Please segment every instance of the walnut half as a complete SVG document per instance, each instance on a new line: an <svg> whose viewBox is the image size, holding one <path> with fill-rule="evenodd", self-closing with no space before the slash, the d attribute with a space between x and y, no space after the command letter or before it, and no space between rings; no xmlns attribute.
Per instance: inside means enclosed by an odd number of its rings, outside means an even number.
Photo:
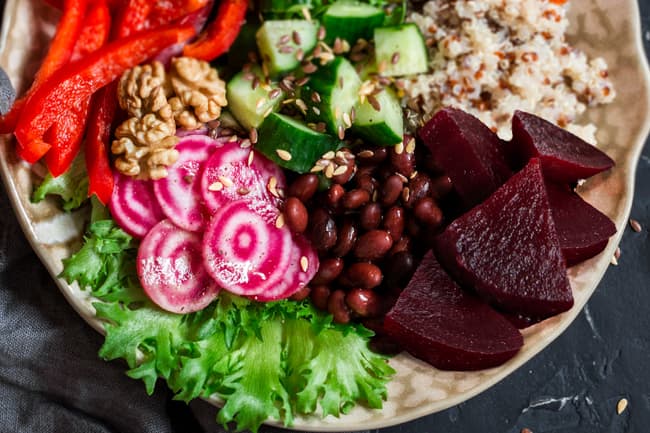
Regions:
<svg viewBox="0 0 650 433"><path fill-rule="evenodd" d="M179 140L175 135L175 127L154 114L150 113L141 118L131 117L117 128L115 133L116 137L112 144L111 152L119 157L115 161L116 168L123 174L141 179L160 179L167 176L167 168L176 162L179 154L175 147Z"/></svg>
<svg viewBox="0 0 650 433"><path fill-rule="evenodd" d="M172 112L167 98L171 95L171 89L168 82L163 64L157 61L155 61L150 64L135 67L125 72L120 79L118 89L118 100L121 108L128 112L130 116L136 117L140 118L149 113L155 113L164 120L172 121Z"/></svg>
<svg viewBox="0 0 650 433"><path fill-rule="evenodd" d="M203 124L217 119L221 113L221 108L227 105L225 82L219 78L217 70L211 67L208 62L188 57L180 57L172 60L169 75L172 88L176 96L169 100L173 114L177 124L187 129L197 129Z"/></svg>

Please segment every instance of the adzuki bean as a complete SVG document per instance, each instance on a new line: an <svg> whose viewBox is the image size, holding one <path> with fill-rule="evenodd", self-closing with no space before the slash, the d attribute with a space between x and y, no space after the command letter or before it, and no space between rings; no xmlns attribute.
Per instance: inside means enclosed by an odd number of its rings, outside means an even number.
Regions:
<svg viewBox="0 0 650 433"><path fill-rule="evenodd" d="M331 217L327 210L319 208L314 211L309 219L310 226L309 237L314 247L320 252L325 252L332 248L336 244L337 238L337 233L335 221Z"/></svg>
<svg viewBox="0 0 650 433"><path fill-rule="evenodd" d="M437 228L442 223L443 215L440 209L431 197L426 197L421 199L415 204L414 213L417 219L429 228Z"/></svg>
<svg viewBox="0 0 650 433"><path fill-rule="evenodd" d="M404 230L405 220L405 213L403 208L399 206L393 206L386 211L383 222L383 227L390 235L394 243L395 242L399 241L402 236Z"/></svg>
<svg viewBox="0 0 650 433"><path fill-rule="evenodd" d="M346 219L343 223L338 231L337 238L337 242L332 250L332 254L337 257L342 257L346 255L351 251L354 246L357 239L357 229L356 227L351 219Z"/></svg>
<svg viewBox="0 0 650 433"><path fill-rule="evenodd" d="M381 187L380 192L380 201L383 206L390 206L395 203L400 196L404 185L403 180L400 176L396 175L390 175L385 181Z"/></svg>
<svg viewBox="0 0 650 433"><path fill-rule="evenodd" d="M376 260L381 258L389 251L392 246L393 241L389 233L383 230L371 230L360 237L357 241L354 250L354 256L361 260Z"/></svg>
<svg viewBox="0 0 650 433"><path fill-rule="evenodd" d="M367 318L368 317L376 317L381 311L380 300L378 295L371 290L360 288L355 288L346 294L345 301L348 307L355 313L361 317Z"/></svg>
<svg viewBox="0 0 650 433"><path fill-rule="evenodd" d="M342 199L342 203L344 208L350 210L357 209L369 202L371 198L369 192L364 189L354 189L346 193L345 194Z"/></svg>
<svg viewBox="0 0 650 433"><path fill-rule="evenodd" d="M287 193L288 197L295 197L304 203L311 199L318 190L319 182L318 176L314 174L304 174L297 177L289 186Z"/></svg>
<svg viewBox="0 0 650 433"><path fill-rule="evenodd" d="M380 204L375 202L373 202L365 205L361 210L359 217L360 224L362 229L367 231L372 230L378 228L381 223L382 217L382 210Z"/></svg>
<svg viewBox="0 0 650 433"><path fill-rule="evenodd" d="M382 271L377 265L366 262L358 262L349 266L345 272L346 274L346 282L352 287L360 287L366 289L371 289L380 285L382 281L383 277Z"/></svg>
<svg viewBox="0 0 650 433"><path fill-rule="evenodd" d="M415 154L408 152L404 149L400 154L395 151L396 147L394 147L389 150L391 164L394 170L399 173L408 178L412 175L415 170Z"/></svg>
<svg viewBox="0 0 650 433"><path fill-rule="evenodd" d="M332 282L340 276L344 268L344 261L340 258L328 258L321 261L319 268L316 274L312 280L312 283L318 285L326 285Z"/></svg>
<svg viewBox="0 0 650 433"><path fill-rule="evenodd" d="M331 292L328 286L322 285L316 285L311 288L310 294L310 298L313 304L319 309L324 311L328 311L328 300L330 296Z"/></svg>
<svg viewBox="0 0 650 433"><path fill-rule="evenodd" d="M337 209L343 196L346 194L345 189L339 184L333 184L328 190L326 199L328 205L333 209Z"/></svg>
<svg viewBox="0 0 650 433"><path fill-rule="evenodd" d="M332 315L335 322L343 324L349 323L351 316L350 311L345 301L346 293L342 290L336 290L331 293L328 299L327 305L327 309Z"/></svg>
<svg viewBox="0 0 650 433"><path fill-rule="evenodd" d="M285 212L284 210L285 221L292 231L298 233L303 233L306 229L308 225L308 212L302 201L295 197L289 197L285 203Z"/></svg>

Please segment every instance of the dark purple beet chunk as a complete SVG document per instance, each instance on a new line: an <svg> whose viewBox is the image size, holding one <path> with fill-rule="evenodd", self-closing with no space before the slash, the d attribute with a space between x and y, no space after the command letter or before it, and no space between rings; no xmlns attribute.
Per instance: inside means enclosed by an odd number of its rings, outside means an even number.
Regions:
<svg viewBox="0 0 650 433"><path fill-rule="evenodd" d="M511 162L515 168L523 167L530 158L537 157L541 159L544 172L548 178L557 182L572 183L580 179L585 179L608 169L614 165L614 161L600 150L567 131L535 115L516 110L512 122L513 137L507 148Z"/></svg>
<svg viewBox="0 0 650 433"><path fill-rule="evenodd" d="M572 291L566 274L566 267L553 221L539 159L535 158L483 203L454 221L434 242L435 252L442 265L463 284L475 289L477 293L505 311L533 317L545 318L567 310L573 305Z"/></svg>
<svg viewBox="0 0 650 433"><path fill-rule="evenodd" d="M512 174L507 163L502 143L495 133L475 117L461 110L453 108L446 108L437 112L434 116L419 132L421 138L430 150L436 165L440 167L450 178L455 189L467 210L485 199L507 180Z"/></svg>
<svg viewBox="0 0 650 433"><path fill-rule="evenodd" d="M602 251L606 246L610 237L616 233L616 227L611 220L584 200L567 186L547 182L546 186L554 221L560 244L568 267L593 257Z"/></svg>
<svg viewBox="0 0 650 433"><path fill-rule="evenodd" d="M516 354L523 344L523 339L518 330L498 313L477 297L462 290L441 267L430 251L425 256L408 285L401 294L396 304L385 318L384 328L389 335L411 354L440 369L451 370L475 370L493 367L502 364Z"/></svg>

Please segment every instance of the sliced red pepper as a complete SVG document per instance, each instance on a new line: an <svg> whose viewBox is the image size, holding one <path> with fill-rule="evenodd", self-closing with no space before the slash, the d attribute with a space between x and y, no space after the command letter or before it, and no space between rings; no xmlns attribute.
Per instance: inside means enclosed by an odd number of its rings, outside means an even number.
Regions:
<svg viewBox="0 0 650 433"><path fill-rule="evenodd" d="M112 124L117 108L116 90L117 82L113 82L96 93L93 97L89 123L85 143L85 155L86 165L89 181L89 187L88 192L89 196L96 195L100 202L105 205L109 202L113 191L114 181L109 159L108 145L111 135Z"/></svg>
<svg viewBox="0 0 650 433"><path fill-rule="evenodd" d="M207 6L209 2L208 0L170 0L166 2L157 2L150 14L148 18L148 25L152 28L162 25L168 24L179 18L197 11Z"/></svg>
<svg viewBox="0 0 650 433"><path fill-rule="evenodd" d="M112 37L115 39L123 38L141 31L147 28L146 23L146 19L149 15L153 7L156 2L149 0L126 0L124 5L118 12L119 14L116 19Z"/></svg>
<svg viewBox="0 0 650 433"><path fill-rule="evenodd" d="M235 40L245 19L245 15L248 8L248 0L222 0L217 11L217 15L206 30L202 33L198 39L194 42L185 46L183 52L185 56L193 57L208 61L210 61L227 52Z"/></svg>
<svg viewBox="0 0 650 433"><path fill-rule="evenodd" d="M52 40L47 54L35 76L34 81L31 87L24 96L16 101L9 112L0 119L0 133L9 133L14 131L17 122L24 107L26 99L30 97L38 87L63 65L67 63L72 54L74 46L80 34L82 28L84 15L88 5L88 0L63 0L63 13L57 26L56 32Z"/></svg>
<svg viewBox="0 0 650 433"><path fill-rule="evenodd" d="M18 148L20 156L28 162L37 162L52 146L44 140L45 133L66 111L70 111L102 87L115 80L126 70L145 61L170 45L188 40L196 33L192 26L169 26L158 30L143 32L128 38L120 39L105 46L84 58L54 73L49 80L41 85L29 99L20 117L15 132L19 144Z"/></svg>
<svg viewBox="0 0 650 433"><path fill-rule="evenodd" d="M111 17L109 8L106 0L95 0L92 6L87 12L84 18L84 26L75 44L71 58L71 62L77 60L98 49L105 44L108 40L111 28Z"/></svg>

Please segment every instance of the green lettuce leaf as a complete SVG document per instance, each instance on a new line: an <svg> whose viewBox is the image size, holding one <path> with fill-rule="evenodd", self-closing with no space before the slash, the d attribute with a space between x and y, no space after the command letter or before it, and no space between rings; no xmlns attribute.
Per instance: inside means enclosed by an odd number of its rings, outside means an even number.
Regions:
<svg viewBox="0 0 650 433"><path fill-rule="evenodd" d="M32 201L36 203L44 200L47 195L52 195L59 196L63 203L62 204L64 211L68 212L80 207L88 199L88 179L85 164L84 156L81 152L74 160L69 169L64 173L56 178L48 173L43 180L39 187L34 190L32 197Z"/></svg>

